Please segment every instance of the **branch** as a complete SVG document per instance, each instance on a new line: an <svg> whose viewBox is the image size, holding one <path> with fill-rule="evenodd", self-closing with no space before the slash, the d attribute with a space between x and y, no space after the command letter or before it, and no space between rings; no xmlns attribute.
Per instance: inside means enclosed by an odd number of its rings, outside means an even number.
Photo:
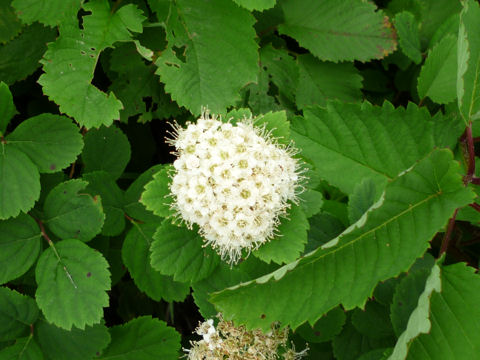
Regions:
<svg viewBox="0 0 480 360"><path fill-rule="evenodd" d="M439 254L439 257L444 253L447 251L452 233L455 225L455 220L458 212L457 208L454 212L453 216L450 218L448 223L447 230L443 239L442 242Z"/></svg>

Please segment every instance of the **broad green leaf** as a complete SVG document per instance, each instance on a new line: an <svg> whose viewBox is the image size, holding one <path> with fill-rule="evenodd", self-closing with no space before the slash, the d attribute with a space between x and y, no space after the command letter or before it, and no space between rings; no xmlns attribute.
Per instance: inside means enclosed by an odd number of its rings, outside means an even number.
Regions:
<svg viewBox="0 0 480 360"><path fill-rule="evenodd" d="M182 282L195 282L203 279L213 272L220 262L220 258L210 246L203 247L203 239L193 230L171 224L169 219L165 219L157 230L153 236L153 242L151 245L151 264L154 269L165 275L173 275L174 280Z"/></svg>
<svg viewBox="0 0 480 360"><path fill-rule="evenodd" d="M168 302L175 301L183 301L189 292L190 288L188 284L176 282L170 277L163 275L151 267L150 262L150 246L153 241L152 237L160 223L148 223L146 224L135 224L125 238L122 248L122 259L130 274L138 288L156 301L164 300Z"/></svg>
<svg viewBox="0 0 480 360"><path fill-rule="evenodd" d="M47 42L53 41L56 36L56 30L47 28L37 23L24 27L20 35L4 45L0 47L0 78L10 85L25 78L34 72L37 68L41 66L39 62L47 48Z"/></svg>
<svg viewBox="0 0 480 360"><path fill-rule="evenodd" d="M17 339L14 345L5 348L0 351L0 359L5 360L43 360L44 357L40 349L34 340L32 335Z"/></svg>
<svg viewBox="0 0 480 360"><path fill-rule="evenodd" d="M138 177L134 181L125 192L125 204L124 208L126 213L131 217L136 220L147 222L155 222L159 220L158 216L154 215L151 211L147 210L144 204L140 202L140 198L144 189L144 186L152 180L154 175L161 170L165 166L161 165L155 165L143 173Z"/></svg>
<svg viewBox="0 0 480 360"><path fill-rule="evenodd" d="M307 234L309 228L309 224L305 214L300 206L292 206L288 212L287 217L281 219L281 222L277 230L280 235L261 245L253 254L264 262L269 263L272 261L278 264L288 263L293 261L298 258L303 251L308 239Z"/></svg>
<svg viewBox="0 0 480 360"><path fill-rule="evenodd" d="M455 84L456 86L457 58L457 38L453 34L445 37L430 50L427 58L418 78L418 91L420 98L430 97L434 101L440 104L445 104L453 101L456 97Z"/></svg>
<svg viewBox="0 0 480 360"><path fill-rule="evenodd" d="M286 50L273 48L271 44L268 44L260 49L260 59L262 68L266 68L266 72L271 76L271 80L278 88L280 94L288 98L290 102L294 103L298 80L298 65L294 58L288 54Z"/></svg>
<svg viewBox="0 0 480 360"><path fill-rule="evenodd" d="M441 268L441 293L437 286L436 292L431 295L430 304L430 315L431 327L429 332L422 331L421 335L413 341L408 352L408 358L415 359L421 358L440 359L474 359L480 352L480 309L478 305L480 298L480 277L475 273L475 269L463 263L459 263ZM427 281L426 291L429 286ZM447 331L449 336L444 336Z"/></svg>
<svg viewBox="0 0 480 360"><path fill-rule="evenodd" d="M63 239L74 238L83 241L89 241L100 232L104 223L105 216L103 212L101 197L97 196L92 196L84 191L88 184L88 182L77 179L73 179L62 183L56 186L48 195L45 201L44 208L44 222L54 234Z"/></svg>
<svg viewBox="0 0 480 360"><path fill-rule="evenodd" d="M9 123L12 117L17 113L13 100L12 95L7 85L2 81L0 84L0 136L4 134Z"/></svg>
<svg viewBox="0 0 480 360"><path fill-rule="evenodd" d="M83 0L13 0L12 4L15 8L20 19L25 23L30 24L37 21L50 26L54 26L58 25L62 22L71 22L75 21L77 17L77 13L80 9Z"/></svg>
<svg viewBox="0 0 480 360"><path fill-rule="evenodd" d="M153 179L145 185L145 191L141 195L140 202L145 206L147 210L152 211L156 215L160 217L168 217L173 213L170 207L171 201L169 185L170 180L169 173L174 168L171 166L166 166L153 175Z"/></svg>
<svg viewBox="0 0 480 360"><path fill-rule="evenodd" d="M98 359L137 360L171 360L178 359L178 353L180 349L180 335L172 328L167 326L165 322L159 320L148 316L144 316L132 320L123 325L115 326L110 329L112 340L109 346Z"/></svg>
<svg viewBox="0 0 480 360"><path fill-rule="evenodd" d="M394 22L398 37L399 37L399 43L400 47L405 55L409 57L414 63L419 64L422 62L422 57L420 39L419 29L419 25L416 20L414 15L408 11L404 11L397 14L394 19Z"/></svg>
<svg viewBox="0 0 480 360"><path fill-rule="evenodd" d="M460 18L460 13L458 12L450 15L438 28L430 40L428 48L431 49L446 37L451 35L457 37L458 33Z"/></svg>
<svg viewBox="0 0 480 360"><path fill-rule="evenodd" d="M330 62L321 61L309 54L297 56L299 72L299 76L296 94L296 103L298 107L302 109L309 105L318 105L325 106L327 100L332 99L338 99L347 102L359 102L362 98L362 94L360 89L362 88L362 78L357 70L352 63L346 63L337 64Z"/></svg>
<svg viewBox="0 0 480 360"><path fill-rule="evenodd" d="M239 90L248 83L257 81L258 61L257 44L255 43L254 18L246 9L242 9L231 1L217 0L179 0L171 4L170 13L166 25L168 44L168 48L160 54L156 62L161 81L165 84L165 89L179 105L184 106L194 114L200 114L202 106L208 106L213 113L224 113L227 107L239 99Z"/></svg>
<svg viewBox="0 0 480 360"><path fill-rule="evenodd" d="M124 201L124 195L122 190L118 186L110 174L104 171L97 171L85 174L82 176L88 183L86 190L89 193L93 196L100 195L102 202L102 207L105 214L105 219L102 230L102 235L109 236L116 236L123 232L125 225L125 218L123 209Z"/></svg>
<svg viewBox="0 0 480 360"><path fill-rule="evenodd" d="M103 316L103 307L108 306L108 296L106 291L110 289L110 274L107 261L101 254L79 240L63 240L44 251L39 260L35 272L35 276L38 286L35 296L38 305L48 322L64 329L69 330L74 326L83 330L86 325L98 324Z"/></svg>
<svg viewBox="0 0 480 360"><path fill-rule="evenodd" d="M30 325L34 323L38 316L38 308L33 299L8 288L4 287L0 287L0 341L4 341L13 340L18 337L25 335L30 331Z"/></svg>
<svg viewBox="0 0 480 360"><path fill-rule="evenodd" d="M129 141L123 132L118 128L113 126L111 127L102 127L99 129L93 129L87 132L84 137L85 146L82 155L82 159L85 164L85 172L89 172L101 170L108 172L116 179L122 174L130 159L131 151Z"/></svg>
<svg viewBox="0 0 480 360"><path fill-rule="evenodd" d="M38 169L25 154L10 146L2 141L0 141L0 220L17 216L21 211L26 212L30 210L38 199L40 194L40 183Z"/></svg>
<svg viewBox="0 0 480 360"><path fill-rule="evenodd" d="M348 209L348 216L351 224L352 224L359 220L362 215L374 204L377 198L377 193L376 189L375 184L370 178L365 178L355 186L352 194L349 198Z"/></svg>
<svg viewBox="0 0 480 360"><path fill-rule="evenodd" d="M471 190L464 187L459 166L449 150L436 150L390 183L381 199L357 222L337 237L316 250L266 276L214 294L211 299L217 308L228 319L247 324L249 328L259 328L267 329L270 323L275 320L294 329L307 320L312 323L338 304L342 304L347 310L364 304L378 283L406 271L426 250L434 234L444 226L456 208L463 206L471 202L474 195ZM309 297L316 301L305 302Z"/></svg>
<svg viewBox="0 0 480 360"><path fill-rule="evenodd" d="M15 37L21 30L22 25L14 11L9 1L2 1L0 4L0 44L8 41Z"/></svg>
<svg viewBox="0 0 480 360"><path fill-rule="evenodd" d="M460 18L460 23L458 39L458 60L457 83L457 95L459 108L462 116L466 122L472 121L480 118L480 38L477 36L480 32L480 5L475 0L466 0Z"/></svg>
<svg viewBox="0 0 480 360"><path fill-rule="evenodd" d="M354 309L352 316L352 323L360 333L371 338L381 339L382 338L393 338L394 334L391 322L389 316L389 307L381 304L375 301L368 301L364 309Z"/></svg>
<svg viewBox="0 0 480 360"><path fill-rule="evenodd" d="M410 103L406 110L400 107L396 109L386 101L382 107L373 106L367 102L360 104L347 104L328 101L326 108L311 107L304 110L304 118L296 119L292 122L292 136L298 148L302 149L301 155L311 160L321 178L348 194L352 193L356 184L366 177L371 178L380 192L387 182L409 167L433 149L434 144L431 118L427 110Z"/></svg>
<svg viewBox="0 0 480 360"><path fill-rule="evenodd" d="M377 10L373 3L350 0L341 1L331 0L320 1L312 0L286 0L281 3L284 14L285 22L279 26L279 32L292 37L299 42L300 46L310 50L312 54L322 60L338 61L351 60L367 61L374 58L381 59L396 49L396 43L392 26L381 10Z"/></svg>
<svg viewBox="0 0 480 360"><path fill-rule="evenodd" d="M417 306L418 306L419 298L425 289L427 279L432 272L432 269L422 269L417 271L410 271L408 275L401 280L395 290L391 305L391 322L396 335L398 337L407 329L407 325L410 316ZM426 307L421 310L425 312L424 316L428 316L429 306L426 306L430 303L428 302L420 304ZM428 299L434 289L433 287L429 289ZM430 282L437 281L438 283L438 279L430 279ZM438 269L436 269L436 276L438 276ZM410 327L409 332L413 331Z"/></svg>
<svg viewBox="0 0 480 360"><path fill-rule="evenodd" d="M49 44L48 49L42 60L44 73L37 81L42 85L44 94L59 105L60 111L74 117L79 124L88 128L112 125L113 120L120 118L119 111L123 107L121 102L112 93L108 95L91 84L97 62L101 52L118 41L131 41L131 31L141 32L144 18L134 4L129 4L112 13L107 0L97 0L86 3L82 8L92 14L83 17L83 30L70 26L61 27L60 35L55 42Z"/></svg>
<svg viewBox="0 0 480 360"><path fill-rule="evenodd" d="M276 0L234 0L237 4L251 11L255 10L258 11L262 11L271 8L275 6Z"/></svg>
<svg viewBox="0 0 480 360"><path fill-rule="evenodd" d="M2 265L0 268L0 285L17 278L25 273L37 259L40 249L40 240L41 236L39 227L31 217L22 213L16 218L0 221L0 262ZM15 261L10 260L15 259Z"/></svg>
<svg viewBox="0 0 480 360"><path fill-rule="evenodd" d="M268 93L270 89L270 77L268 73L262 67L258 74L258 79L255 83L251 83L242 89L242 98L248 98L248 106L255 115L265 114L271 111L276 111L276 112L284 110L277 102L277 98L276 100L275 97ZM243 101L240 106L244 106Z"/></svg>
<svg viewBox="0 0 480 360"><path fill-rule="evenodd" d="M336 307L330 311L322 317L312 326L308 324L304 324L295 331L303 338L310 343L319 343L331 340L332 338L340 333L344 324L346 320L346 316L344 310L340 307Z"/></svg>
<svg viewBox="0 0 480 360"><path fill-rule="evenodd" d="M211 293L215 292L251 279L248 274L242 266L231 267L222 261L219 266L208 277L192 285L193 291L193 297L198 308L204 319L215 318L218 312L213 305L208 300Z"/></svg>
<svg viewBox="0 0 480 360"><path fill-rule="evenodd" d="M51 114L42 114L23 121L7 138L7 142L26 154L38 167L40 172L53 173L61 170L72 163L80 153L83 147L82 137L77 126L69 119L65 117Z"/></svg>
<svg viewBox="0 0 480 360"><path fill-rule="evenodd" d="M97 353L106 348L110 341L110 335L106 326L102 324L98 324L91 326L86 326L84 330L73 328L69 331L60 328L43 320L35 323L35 330L36 338L45 355L50 359L55 360L82 360L94 358Z"/></svg>

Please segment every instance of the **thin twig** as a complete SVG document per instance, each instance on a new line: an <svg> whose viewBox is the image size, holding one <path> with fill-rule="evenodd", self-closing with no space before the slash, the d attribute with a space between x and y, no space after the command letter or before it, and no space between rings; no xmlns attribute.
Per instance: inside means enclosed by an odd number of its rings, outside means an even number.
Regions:
<svg viewBox="0 0 480 360"><path fill-rule="evenodd" d="M454 212L453 216L450 218L448 223L447 230L443 239L442 242L439 254L439 257L444 253L447 251L452 233L455 225L455 220L458 212L457 208Z"/></svg>
<svg viewBox="0 0 480 360"><path fill-rule="evenodd" d="M475 203L473 203L471 204L468 205L477 211L480 212L480 205Z"/></svg>

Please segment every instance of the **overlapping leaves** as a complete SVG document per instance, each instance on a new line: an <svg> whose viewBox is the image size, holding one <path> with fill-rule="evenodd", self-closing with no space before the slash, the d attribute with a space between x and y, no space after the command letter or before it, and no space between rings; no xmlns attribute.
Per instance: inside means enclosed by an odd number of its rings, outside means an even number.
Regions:
<svg viewBox="0 0 480 360"><path fill-rule="evenodd" d="M338 237L301 259L286 265L273 273L248 283L223 291L212 296L212 301L225 315L249 326L266 328L274 319L295 327L306 321L313 323L323 314L340 303L347 309L363 305L377 283L408 269L417 257L421 256L428 247L428 242L439 229L443 227L455 209L471 202L474 196L472 191L465 188L461 179L458 163L452 161L452 154L447 150L435 150L411 169L394 179L386 188L384 196L355 224ZM305 298L316 298L315 302L304 303Z"/></svg>

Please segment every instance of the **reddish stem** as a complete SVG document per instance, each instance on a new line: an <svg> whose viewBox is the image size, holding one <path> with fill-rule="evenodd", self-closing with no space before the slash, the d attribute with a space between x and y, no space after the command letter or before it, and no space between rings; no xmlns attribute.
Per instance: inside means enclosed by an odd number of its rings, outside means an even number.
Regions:
<svg viewBox="0 0 480 360"><path fill-rule="evenodd" d="M480 212L480 205L475 203L473 203L471 204L468 205L477 211Z"/></svg>
<svg viewBox="0 0 480 360"><path fill-rule="evenodd" d="M439 257L444 253L447 251L452 233L455 225L455 220L458 212L457 208L454 212L453 216L450 218L448 223L447 230L443 239L442 242L439 254Z"/></svg>
<svg viewBox="0 0 480 360"><path fill-rule="evenodd" d="M46 232L42 221L38 219L34 218L35 222L36 221L40 228L42 236L49 244L51 246L53 246L53 243Z"/></svg>

